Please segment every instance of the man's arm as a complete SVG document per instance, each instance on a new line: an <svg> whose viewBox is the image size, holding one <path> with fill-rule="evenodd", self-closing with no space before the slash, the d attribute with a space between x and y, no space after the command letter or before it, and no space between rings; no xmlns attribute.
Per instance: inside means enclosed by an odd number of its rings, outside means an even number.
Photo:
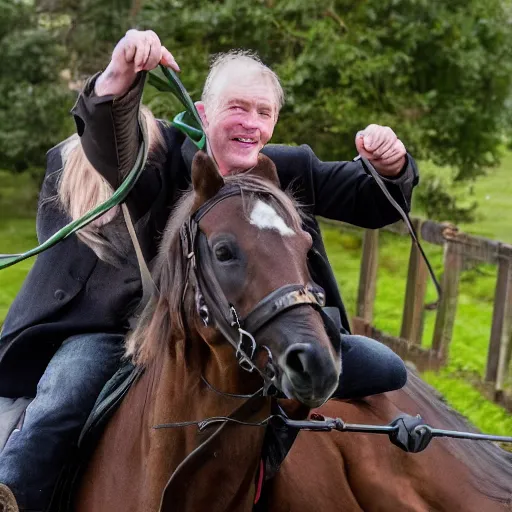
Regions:
<svg viewBox="0 0 512 512"><path fill-rule="evenodd" d="M161 44L157 35L152 31L143 31L129 30L116 46L110 62L104 72L93 76L86 82L85 86L72 110L83 149L88 159L95 169L116 189L123 178L134 165L140 143L139 112L146 71L153 69L161 63L179 72L179 68L170 52Z"/></svg>
<svg viewBox="0 0 512 512"><path fill-rule="evenodd" d="M136 158L140 142L140 130L138 120L140 104L144 82L144 73L140 73L132 87L127 93L120 97L109 95L99 97L94 94L94 86L99 75L95 75L87 81L83 90L80 94L72 111L85 155L93 167L111 184L113 188L117 189L122 179L133 166Z"/></svg>
<svg viewBox="0 0 512 512"><path fill-rule="evenodd" d="M365 172L360 161L342 162L324 162L318 159L311 149L306 146L306 150L311 163L314 199L314 214L328 218L343 221L366 228L379 228L396 221L401 218L372 177ZM407 153L406 162L398 175L391 177L381 176L389 192L406 212L410 211L412 191L419 180L418 170L414 159Z"/></svg>

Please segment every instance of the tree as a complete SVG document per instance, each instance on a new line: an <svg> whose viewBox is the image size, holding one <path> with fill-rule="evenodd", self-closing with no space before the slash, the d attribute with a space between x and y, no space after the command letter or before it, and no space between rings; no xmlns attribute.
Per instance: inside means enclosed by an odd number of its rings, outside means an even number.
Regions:
<svg viewBox="0 0 512 512"><path fill-rule="evenodd" d="M48 19L36 14L30 2L6 0L0 0L2 15L0 23L0 53L2 57L2 72L0 83L0 166L21 171L32 166L43 166L44 156L47 150L70 133L71 125L65 121L74 95L60 75L61 70L65 68L66 54L64 46L53 39L57 29Z"/></svg>
<svg viewBox="0 0 512 512"><path fill-rule="evenodd" d="M505 127L504 102L510 93L512 76L512 39L510 3L502 0L385 0L338 0L327 3L319 0L262 0L249 2L190 0L147 0L138 19L141 25L156 31L182 64L184 82L198 99L210 54L238 47L255 49L281 77L288 98L273 140L289 143L309 143L325 159L346 159L354 156L354 134L370 122L392 126L415 156L458 167L458 178L473 177L497 161L500 138ZM170 116L168 103L161 104L151 93L148 98L156 108Z"/></svg>
<svg viewBox="0 0 512 512"><path fill-rule="evenodd" d="M510 0L364 0L248 0L147 0L141 5L142 0L0 0L3 15L0 25L3 72L0 81L0 164L20 169L41 161L44 151L73 129L68 113L74 97L62 72L75 81L105 67L115 44L129 27L155 29L183 66L182 79L195 99L199 98L211 54L233 48L253 48L280 75L288 98L273 140L285 143L309 143L323 159L347 159L354 156L354 134L370 122L392 126L415 156L458 168L457 179L474 177L498 161L501 136L510 126L505 105L512 89L512 13ZM145 100L158 115L172 118L180 106L167 96L146 89Z"/></svg>

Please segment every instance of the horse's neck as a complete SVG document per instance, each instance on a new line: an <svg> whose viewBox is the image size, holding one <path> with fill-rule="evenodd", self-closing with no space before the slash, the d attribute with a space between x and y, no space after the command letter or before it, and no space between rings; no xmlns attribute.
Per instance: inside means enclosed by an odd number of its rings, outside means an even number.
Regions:
<svg viewBox="0 0 512 512"><path fill-rule="evenodd" d="M166 502L175 509L177 500L181 500L179 510L243 510L248 507L254 495L253 488L254 476L259 465L265 429L260 428L225 425L222 432L215 436L219 423L200 433L196 426L154 429L154 425L201 420L217 416L229 416L243 405L248 399L227 396L208 387L201 378L204 374L212 385L226 392L242 391L236 387L241 377L237 366L233 367L219 352L213 353L204 350L204 343L196 339L185 343L178 342L170 346L167 354L149 368L151 383L150 395L153 399L147 414L148 425L152 430L148 456L152 467L159 467L168 479L185 458L189 457L186 467L181 467L168 489L162 510L166 510ZM244 421L258 421L268 416L270 407L266 400L253 404L250 410L239 414ZM183 484L195 487L194 493L179 492ZM202 486L210 492L201 493ZM209 480L207 486L203 479ZM236 362L231 352L230 357ZM219 492L211 492L217 488Z"/></svg>

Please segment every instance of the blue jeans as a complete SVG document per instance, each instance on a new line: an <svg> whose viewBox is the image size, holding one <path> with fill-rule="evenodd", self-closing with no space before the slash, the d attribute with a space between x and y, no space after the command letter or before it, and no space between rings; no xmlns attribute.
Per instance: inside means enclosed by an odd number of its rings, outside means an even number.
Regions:
<svg viewBox="0 0 512 512"><path fill-rule="evenodd" d="M66 340L55 354L38 384L36 397L27 409L22 430L13 432L0 455L0 482L11 488L22 510L43 511L48 505L59 474L77 442L79 435L96 400L104 385L118 369L124 349L124 336L109 334L88 334L75 336Z"/></svg>
<svg viewBox="0 0 512 512"><path fill-rule="evenodd" d="M342 356L342 371L338 387L332 397L343 399L359 398L402 388L407 380L407 371L404 363L401 358L385 345L372 339L363 336L342 334L341 352Z"/></svg>

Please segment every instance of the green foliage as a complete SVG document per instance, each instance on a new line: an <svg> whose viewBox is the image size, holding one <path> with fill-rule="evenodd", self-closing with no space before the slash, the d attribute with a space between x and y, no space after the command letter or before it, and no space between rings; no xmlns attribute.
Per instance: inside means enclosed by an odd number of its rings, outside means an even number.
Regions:
<svg viewBox="0 0 512 512"><path fill-rule="evenodd" d="M512 416L499 406L488 401L467 382L451 377L444 370L439 374L435 374L430 372L423 375L426 382L433 386L442 393L450 404L465 412L464 414L472 424L476 425L482 432L505 436L510 436L512 429ZM510 449L510 445L502 447Z"/></svg>
<svg viewBox="0 0 512 512"><path fill-rule="evenodd" d="M453 172L447 168L439 168L429 163L421 165L421 185L415 193L415 203L422 211L428 219L440 221L449 221L455 224L466 223L470 223L474 221L476 217L476 211L478 204L472 193L473 184L459 183L454 179Z"/></svg>
<svg viewBox="0 0 512 512"><path fill-rule="evenodd" d="M83 78L103 69L107 64L111 53L116 43L134 23L134 17L142 0L134 0L132 5L132 0L110 0L106 3L102 0L35 0L37 10L43 13L53 20L57 20L61 37L65 42L68 55L67 67L71 70L73 78Z"/></svg>
<svg viewBox="0 0 512 512"><path fill-rule="evenodd" d="M504 21L508 15L508 4L499 0L481 1L413 0L370 0L363 2L339 0L327 4L319 0L300 1L296 0L262 1L147 0L139 17L141 26L155 30L181 63L185 83L195 98L199 97L209 55L232 48L253 48L280 74L287 96L287 101L273 139L287 143L308 143L325 159L347 159L354 156L354 134L371 122L392 126L415 156L458 168L457 179L475 176L485 167L496 163L499 156L497 147L507 119L504 103L510 92L512 76L512 32ZM161 111L171 118L174 113L162 106Z"/></svg>
<svg viewBox="0 0 512 512"><path fill-rule="evenodd" d="M471 177L497 162L500 137L510 126L510 95L512 76L512 32L509 28L510 1L450 0L369 0L362 2L335 0L327 4L320 0L215 0L113 0L0 0L0 47L3 71L0 81L0 163L16 170L41 163L45 151L74 128L67 112L72 105L74 93L69 90L67 81L80 79L104 68L116 43L130 26L154 29L183 66L183 80L193 98L199 99L210 54L234 48L253 48L279 73L288 97L273 139L280 143L309 143L323 159L349 159L355 155L354 134L372 122L392 126L414 156L457 168L455 179ZM148 90L145 99L159 116L173 117L181 107L171 100Z"/></svg>
<svg viewBox="0 0 512 512"><path fill-rule="evenodd" d="M57 32L48 20L35 13L33 6L30 2L0 0L0 9L3 13L0 34L0 53L2 57L2 73L0 81L0 161L3 167L18 170L25 170L31 166L43 166L45 152L71 132L71 125L68 119L68 112L73 100L73 94L58 74L64 69L67 57L64 45L55 39Z"/></svg>

